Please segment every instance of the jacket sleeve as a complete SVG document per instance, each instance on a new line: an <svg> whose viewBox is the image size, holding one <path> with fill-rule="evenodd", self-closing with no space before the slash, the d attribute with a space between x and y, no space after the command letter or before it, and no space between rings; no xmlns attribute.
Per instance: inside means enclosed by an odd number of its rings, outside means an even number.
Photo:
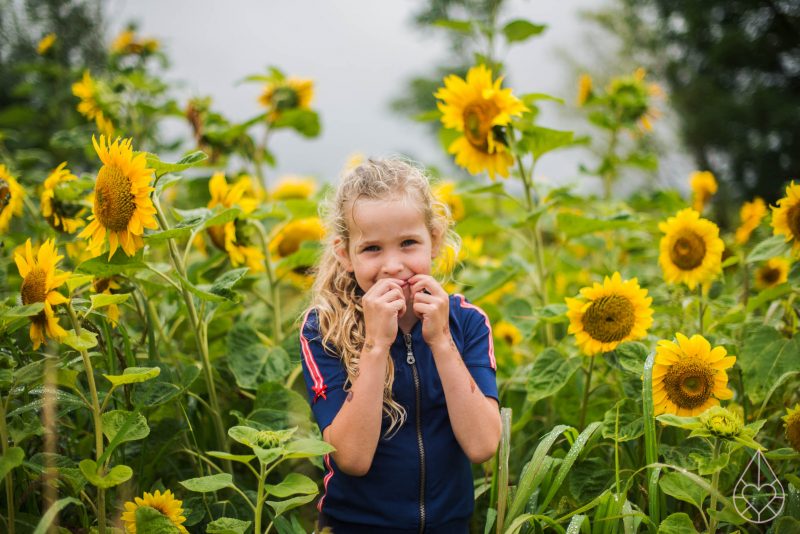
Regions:
<svg viewBox="0 0 800 534"><path fill-rule="evenodd" d="M456 295L458 304L461 309L462 326L464 334L464 340L462 352L462 357L467 368L478 386L485 395L499 401L496 380L496 365L492 332L489 318L483 310L471 303L462 295Z"/></svg>
<svg viewBox="0 0 800 534"><path fill-rule="evenodd" d="M302 368L310 404L321 432L333 421L344 401L346 395L343 389L346 378L346 370L340 358L334 353L326 352L323 347L319 330L317 316L315 310L310 310L305 316L300 331L301 358Z"/></svg>

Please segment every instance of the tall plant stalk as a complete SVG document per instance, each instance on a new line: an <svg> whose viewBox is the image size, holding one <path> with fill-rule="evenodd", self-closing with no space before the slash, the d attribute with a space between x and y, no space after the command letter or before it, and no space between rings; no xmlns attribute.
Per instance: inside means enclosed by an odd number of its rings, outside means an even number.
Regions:
<svg viewBox="0 0 800 534"><path fill-rule="evenodd" d="M13 470L9 470L5 477L5 483L7 506L7 517L9 534L15 534L15 512L13 486ZM6 400L0 399L0 444L3 456L6 457L8 453L9 436L6 424L6 405L7 399L10 399L10 393Z"/></svg>

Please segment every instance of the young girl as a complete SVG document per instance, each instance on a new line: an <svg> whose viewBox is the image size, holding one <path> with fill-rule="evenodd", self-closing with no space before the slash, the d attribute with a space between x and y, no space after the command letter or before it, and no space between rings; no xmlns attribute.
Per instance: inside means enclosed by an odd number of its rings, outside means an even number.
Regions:
<svg viewBox="0 0 800 534"><path fill-rule="evenodd" d="M456 241L446 206L433 198L426 176L420 170L400 160L369 160L345 175L328 210L328 240L317 271L310 308L304 314L300 335L303 370L311 406L324 439L337 449L325 458L324 493L318 503L320 528L331 527L334 533L467 533L474 504L474 489L470 463L481 463L494 456L501 432L491 327L485 313L460 295L448 295L430 273L432 261L445 244Z"/></svg>

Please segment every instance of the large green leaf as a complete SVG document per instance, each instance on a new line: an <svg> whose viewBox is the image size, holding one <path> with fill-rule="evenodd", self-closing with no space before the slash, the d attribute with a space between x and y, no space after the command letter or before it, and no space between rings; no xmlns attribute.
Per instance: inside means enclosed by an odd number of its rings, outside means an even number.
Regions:
<svg viewBox="0 0 800 534"><path fill-rule="evenodd" d="M0 480L4 479L9 472L22 464L25 456L24 450L19 447L9 447L5 453L0 458Z"/></svg>
<svg viewBox="0 0 800 534"><path fill-rule="evenodd" d="M244 389L257 389L262 382L281 381L287 376L291 369L288 353L281 347L267 347L259 338L254 328L244 321L238 321L227 336L228 350L227 363L236 380L237 385Z"/></svg>
<svg viewBox="0 0 800 534"><path fill-rule="evenodd" d="M746 262L753 263L767 260L776 257L789 256L789 247L784 236L776 235L768 238L758 243L753 249L747 257Z"/></svg>
<svg viewBox="0 0 800 534"><path fill-rule="evenodd" d="M113 487L129 480L133 474L133 470L129 467L125 465L117 465L112 468L104 475L98 474L98 466L95 461L88 459L84 459L79 464L80 470L88 482L101 489L106 489Z"/></svg>
<svg viewBox="0 0 800 534"><path fill-rule="evenodd" d="M113 410L102 414L103 433L107 437L109 441L116 441L117 444L129 441L133 441L145 438L149 435L150 431L146 418L139 412L130 412L122 410Z"/></svg>
<svg viewBox="0 0 800 534"><path fill-rule="evenodd" d="M107 379L116 387L127 384L139 383L144 382L156 377L161 373L161 369L157 367L129 367L124 370L122 375L102 375Z"/></svg>
<svg viewBox="0 0 800 534"><path fill-rule="evenodd" d="M276 516L282 515L285 512L303 505L312 501L315 497L315 495L303 495L280 501L265 501L274 511Z"/></svg>
<svg viewBox="0 0 800 534"><path fill-rule="evenodd" d="M218 491L224 488L234 487L232 475L228 473L220 473L213 475L188 479L180 482L180 484L190 491L202 493Z"/></svg>
<svg viewBox="0 0 800 534"><path fill-rule="evenodd" d="M659 485L663 492L679 500L690 503L700 510L702 510L702 504L708 494L704 489L696 484L691 480L678 473L667 473L660 478Z"/></svg>
<svg viewBox="0 0 800 534"><path fill-rule="evenodd" d="M532 154L537 159L549 152L572 144L573 140L573 132L557 130L536 126L525 128L522 133L522 137L519 141L517 147L521 151Z"/></svg>
<svg viewBox="0 0 800 534"><path fill-rule="evenodd" d="M140 533L155 534L180 534L180 530L172 521L168 516L164 515L161 511L149 506L139 506L134 513L136 524L136 531Z"/></svg>
<svg viewBox="0 0 800 534"><path fill-rule="evenodd" d="M777 381L786 373L800 369L800 334L789 340L772 327L759 324L746 326L743 336L743 346L737 361L743 372L747 393L753 403L761 403L773 384Z"/></svg>
<svg viewBox="0 0 800 534"><path fill-rule="evenodd" d="M209 156L201 151L194 151L184 156L176 163L162 162L156 154L146 153L146 159L148 167L153 169L158 177L168 173L173 173L182 171L202 164Z"/></svg>
<svg viewBox="0 0 800 534"><path fill-rule="evenodd" d="M131 257L127 256L121 248L116 251L112 258L108 261L106 253L83 262L77 266L76 271L93 275L97 277L109 277L117 274L121 274L147 268L142 260L143 254L141 250Z"/></svg>
<svg viewBox="0 0 800 534"><path fill-rule="evenodd" d="M546 349L537 356L528 375L527 384L528 401L532 403L555 394L568 383L571 377L580 366L582 361L580 357L565 357L557 350L551 347Z"/></svg>
<svg viewBox="0 0 800 534"><path fill-rule="evenodd" d="M286 453L285 458L308 458L333 453L336 449L331 445L325 441L309 438L293 440L286 445Z"/></svg>
<svg viewBox="0 0 800 534"><path fill-rule="evenodd" d="M79 351L87 351L97 345L96 333L86 330L82 330L80 335L76 335L75 330L67 330L67 336L62 339L61 342Z"/></svg>
<svg viewBox="0 0 800 534"><path fill-rule="evenodd" d="M603 429L602 434L604 438L611 439L621 442L630 441L638 438L644 434L644 424L641 412L641 406L639 402L629 398L625 398L620 400L610 409L605 412L603 422Z"/></svg>
<svg viewBox="0 0 800 534"><path fill-rule="evenodd" d="M316 494L318 491L317 484L307 476L297 473L290 473L283 481L276 485L266 484L266 490L268 495L280 498L284 498L297 494Z"/></svg>
<svg viewBox="0 0 800 534"><path fill-rule="evenodd" d="M586 217L566 212L556 214L556 221L558 229L568 237L575 237L587 234L623 228L636 228L642 225L640 222L625 214L620 215L613 218L605 219L594 217Z"/></svg>
<svg viewBox="0 0 800 534"><path fill-rule="evenodd" d="M685 513L673 513L661 522L658 528L658 534L696 534L697 532L690 517Z"/></svg>
<svg viewBox="0 0 800 534"><path fill-rule="evenodd" d="M244 534L250 526L252 522L250 521L244 521L233 518L223 517L209 523L206 528L206 534Z"/></svg>
<svg viewBox="0 0 800 534"><path fill-rule="evenodd" d="M541 24L535 24L523 19L518 19L510 22L505 25L502 30L506 38L509 43L516 42L522 42L534 36L541 34L548 26Z"/></svg>

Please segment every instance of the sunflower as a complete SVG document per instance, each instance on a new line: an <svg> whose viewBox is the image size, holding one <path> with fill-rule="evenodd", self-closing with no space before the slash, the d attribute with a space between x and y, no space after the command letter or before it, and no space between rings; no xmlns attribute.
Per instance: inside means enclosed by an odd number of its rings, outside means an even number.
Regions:
<svg viewBox="0 0 800 534"><path fill-rule="evenodd" d="M696 171L690 174L690 185L693 195L693 207L696 211L701 212L710 199L718 191L718 185L714 176L710 171Z"/></svg>
<svg viewBox="0 0 800 534"><path fill-rule="evenodd" d="M117 54L128 53L129 49L135 40L135 32L129 28L122 31L114 40L111 45L111 52Z"/></svg>
<svg viewBox="0 0 800 534"><path fill-rule="evenodd" d="M13 176L10 175L5 165L0 164L0 233L5 233L9 227L12 216L20 217L23 213L24 199L25 191Z"/></svg>
<svg viewBox="0 0 800 534"><path fill-rule="evenodd" d="M793 248L794 252L800 254L800 184L795 185L793 180L790 185L786 187L786 196L778 200L778 206L771 206L772 212L772 223L774 235L786 235L786 242L794 240Z"/></svg>
<svg viewBox="0 0 800 534"><path fill-rule="evenodd" d="M448 279L452 274L459 260L460 252L460 247L456 247L451 244L445 244L438 256L434 259L432 267L432 275L437 278L442 279Z"/></svg>
<svg viewBox="0 0 800 534"><path fill-rule="evenodd" d="M646 131L652 130L651 120L659 117L659 112L651 106L653 97L661 97L663 93L660 87L653 83L649 84L645 83L646 71L642 68L638 68L632 75L622 76L613 79L607 88L607 95L610 108L624 125L638 124Z"/></svg>
<svg viewBox="0 0 800 534"><path fill-rule="evenodd" d="M494 325L493 330L494 338L505 341L508 345L513 347L522 341L523 337L519 329L511 323L504 321L499 321Z"/></svg>
<svg viewBox="0 0 800 534"><path fill-rule="evenodd" d="M451 181L442 181L433 188L433 193L435 198L447 206L454 221L459 221L463 219L465 214L464 205L460 195L458 195L455 191L456 184Z"/></svg>
<svg viewBox="0 0 800 534"><path fill-rule="evenodd" d="M578 88L577 105L581 107L586 104L590 97L591 97L593 86L592 78L587 74L582 74L579 79Z"/></svg>
<svg viewBox="0 0 800 534"><path fill-rule="evenodd" d="M221 225L209 227L207 231L212 242L218 249L226 252L233 266L246 265L254 272L260 272L265 270L263 253L256 247L252 245L244 220L238 218ZM209 189L211 197L207 207L212 208L219 205L229 208L235 205L241 208L243 214L248 214L255 210L259 203L259 199L255 195L254 188L249 176L243 176L232 185L228 184L222 172L216 172L209 182Z"/></svg>
<svg viewBox="0 0 800 534"><path fill-rule="evenodd" d="M513 158L506 145L503 127L510 124L512 116L518 116L529 109L513 95L511 89L501 89L502 77L492 82L492 72L485 65L479 65L470 69L465 80L455 75L449 75L444 80L445 86L438 89L434 96L441 101L437 105L442 114L441 120L445 128L452 129L465 134L453 141L447 151L455 156L455 162L474 175L486 169L493 180L497 173L504 177L508 177L508 169L513 163Z"/></svg>
<svg viewBox="0 0 800 534"><path fill-rule="evenodd" d="M800 404L796 404L794 408L787 408L787 415L781 418L785 424L785 434L786 438L794 449L800 453Z"/></svg>
<svg viewBox="0 0 800 534"><path fill-rule="evenodd" d="M58 321L53 310L53 306L67 302L66 298L55 289L60 286L69 278L70 274L56 270L56 265L63 256L57 255L53 239L47 240L39 249L35 257L32 249L31 240L27 239L25 246L25 254L15 254L15 261L20 275L23 279L20 291L22 303L26 305L38 302L44 302L44 309L31 319L30 336L36 351L47 337L59 340L67 335L66 331L58 325Z"/></svg>
<svg viewBox="0 0 800 534"><path fill-rule="evenodd" d="M117 140L107 145L105 137L101 135L99 145L93 136L92 141L95 149L103 164L98 173L95 186L93 213L89 218L91 222L77 237L90 239L89 247L95 256L101 253L107 234L109 246L109 260L120 245L128 256L132 256L143 247L142 237L145 228L157 229L158 225L154 217L156 211L150 198L150 192L154 190L150 185L154 169L147 168L145 153L139 153L134 157L130 139Z"/></svg>
<svg viewBox="0 0 800 534"><path fill-rule="evenodd" d="M757 196L753 201L743 203L740 212L741 226L736 230L735 239L738 244L745 244L749 239L751 234L759 225L761 221L766 214L767 210L764 200Z"/></svg>
<svg viewBox="0 0 800 534"><path fill-rule="evenodd" d="M282 178L276 185L270 196L274 200L301 199L307 199L311 197L317 188L316 181L310 177L293 176L289 175Z"/></svg>
<svg viewBox="0 0 800 534"><path fill-rule="evenodd" d="M176 499L170 490L167 490L162 494L158 489L152 494L145 492L142 498L135 497L133 502L126 502L124 505L125 511L121 516L126 532L133 534L137 534L136 523L136 510L141 507L148 506L157 510L171 521L176 528L183 534L188 534L187 529L182 525L187 520L183 515L182 501Z"/></svg>
<svg viewBox="0 0 800 534"><path fill-rule="evenodd" d="M116 281L114 276L101 278L94 278L92 282L92 290L97 294L102 294L109 295L116 294L121 287ZM118 323L120 315L118 304L109 304L107 307L107 317L115 328Z"/></svg>
<svg viewBox="0 0 800 534"><path fill-rule="evenodd" d="M270 245L270 250L275 257L282 258L288 257L299 250L301 243L308 241L319 241L325 236L325 230L322 222L319 217L310 217L291 221L279 228L275 233Z"/></svg>
<svg viewBox="0 0 800 534"><path fill-rule="evenodd" d="M611 278L605 276L603 284L596 283L591 287L585 287L580 290L582 298L566 298L568 309L567 315L570 321L568 333L575 334L577 344L585 354L591 356L601 352L607 352L615 349L620 343L645 337L648 329L652 324L652 298L647 296L647 290L640 288L636 278L623 281L619 273L615 272Z"/></svg>
<svg viewBox="0 0 800 534"><path fill-rule="evenodd" d="M677 342L663 339L657 343L655 362L652 373L653 381L653 398L656 414L669 413L681 416L691 416L698 415L710 407L718 404L720 400L732 399L733 393L727 387L728 378L726 372L735 362L736 356L728 356L726 351L721 345L712 349L709 342L703 336L695 335L689 338L680 333L676 333Z"/></svg>
<svg viewBox="0 0 800 534"><path fill-rule="evenodd" d="M39 55L43 55L47 53L52 47L56 40L56 33L49 33L40 40L37 45L37 52Z"/></svg>
<svg viewBox="0 0 800 534"><path fill-rule="evenodd" d="M788 280L788 275L790 267L790 263L785 258L770 258L762 267L755 272L756 284L757 289L764 289L782 284Z"/></svg>
<svg viewBox="0 0 800 534"><path fill-rule="evenodd" d="M725 244L719 237L719 228L712 222L701 218L698 212L690 208L686 208L659 225L659 229L666 234L660 241L660 249L659 262L662 267L666 281L670 283L686 283L690 289L710 281L721 272L721 259Z"/></svg>
<svg viewBox="0 0 800 534"><path fill-rule="evenodd" d="M98 87L88 70L84 72L82 80L72 84L72 93L81 100L77 108L78 112L91 120L94 120L99 131L103 134L109 137L114 134L114 128L113 124L104 114L98 100Z"/></svg>
<svg viewBox="0 0 800 534"><path fill-rule="evenodd" d="M268 118L270 122L275 122L280 118L283 112L296 109L309 109L314 95L313 80L290 77L286 78L275 79L266 85L262 94L259 98L259 102L268 109Z"/></svg>
<svg viewBox="0 0 800 534"><path fill-rule="evenodd" d="M79 216L83 209L82 205L57 199L56 191L59 185L77 180L77 177L65 168L67 163L63 162L54 170L50 174L44 183L42 193L40 197L40 205L42 214L51 226L55 229L69 234L73 233L79 228L86 224Z"/></svg>

